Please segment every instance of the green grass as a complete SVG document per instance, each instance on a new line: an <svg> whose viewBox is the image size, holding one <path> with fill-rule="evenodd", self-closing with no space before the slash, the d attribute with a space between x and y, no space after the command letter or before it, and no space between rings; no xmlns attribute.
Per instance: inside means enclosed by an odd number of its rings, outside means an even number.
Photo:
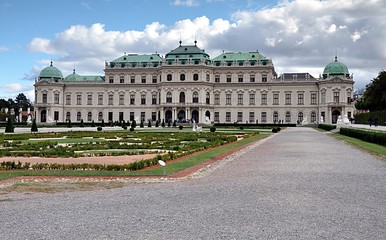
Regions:
<svg viewBox="0 0 386 240"><path fill-rule="evenodd" d="M154 168L149 170L128 172L122 171L74 171L52 170L20 170L4 171L0 171L0 180L8 179L20 176L89 176L158 176L163 175L165 170L168 175L169 175L201 163L211 159L219 155L259 140L269 135L255 135L249 138L244 139L240 141L231 143L225 146L222 146L208 150L186 158L186 159L168 164L167 162L165 167Z"/></svg>
<svg viewBox="0 0 386 240"><path fill-rule="evenodd" d="M338 133L334 134L331 135L336 138L342 140L360 149L370 153L376 155L380 157L385 161L386 161L386 146L378 145L379 144L370 143L365 141L350 137L342 135Z"/></svg>

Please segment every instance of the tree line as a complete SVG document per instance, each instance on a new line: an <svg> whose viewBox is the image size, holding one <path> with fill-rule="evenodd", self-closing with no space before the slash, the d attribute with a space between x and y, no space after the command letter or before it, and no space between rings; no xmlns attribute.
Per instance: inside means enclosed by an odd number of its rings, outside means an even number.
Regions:
<svg viewBox="0 0 386 240"><path fill-rule="evenodd" d="M0 99L0 121L4 121L8 118L12 118L15 120L17 115L18 117L20 112L20 108L23 111L27 111L29 107L31 112L33 111L33 104L23 93L19 93L16 97L15 99L10 98L6 100L7 99ZM13 113L15 114L11 114L11 109L13 109ZM19 119L19 121L25 120L27 119ZM8 112L5 111L5 109L8 109Z"/></svg>

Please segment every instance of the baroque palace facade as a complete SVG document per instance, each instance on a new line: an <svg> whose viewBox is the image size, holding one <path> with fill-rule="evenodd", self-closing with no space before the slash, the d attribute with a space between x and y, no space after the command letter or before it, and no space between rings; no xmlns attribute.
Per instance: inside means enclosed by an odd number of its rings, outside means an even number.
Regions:
<svg viewBox="0 0 386 240"><path fill-rule="evenodd" d="M212 59L206 52L195 45L182 45L180 40L180 45L162 57L158 54L126 54L110 62L105 63L104 76L81 76L74 72L64 78L62 72L52 64L41 71L35 85L35 111L36 121L40 123L64 122L70 120L74 122L96 122L134 121L173 121L205 123L312 123L317 122L336 123L339 116L351 117L354 111L354 106L351 101L353 92L353 78L344 64L336 59L325 67L322 75L316 78L307 73L287 73L277 76L272 60L265 57L257 51L245 53L226 52Z"/></svg>

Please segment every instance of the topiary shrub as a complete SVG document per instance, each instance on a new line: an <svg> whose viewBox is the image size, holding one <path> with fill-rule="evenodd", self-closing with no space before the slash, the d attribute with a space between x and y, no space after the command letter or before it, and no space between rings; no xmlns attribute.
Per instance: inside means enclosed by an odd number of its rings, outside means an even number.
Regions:
<svg viewBox="0 0 386 240"><path fill-rule="evenodd" d="M84 127L84 123L83 119L81 119L80 126L80 127Z"/></svg>
<svg viewBox="0 0 386 240"><path fill-rule="evenodd" d="M165 125L165 121L163 119L161 125L164 129Z"/></svg>
<svg viewBox="0 0 386 240"><path fill-rule="evenodd" d="M13 120L9 117L7 121L7 124L5 130L6 133L13 133L14 131L14 129Z"/></svg>
<svg viewBox="0 0 386 240"><path fill-rule="evenodd" d="M275 133L279 132L278 131L278 129L276 128L272 128L272 132Z"/></svg>
<svg viewBox="0 0 386 240"><path fill-rule="evenodd" d="M240 130L244 130L243 126L240 126L239 128Z"/></svg>
<svg viewBox="0 0 386 240"><path fill-rule="evenodd" d="M173 123L173 127L176 127L177 126L177 122L176 119Z"/></svg>
<svg viewBox="0 0 386 240"><path fill-rule="evenodd" d="M134 130L134 128L132 126L130 129L130 132L133 132Z"/></svg>
<svg viewBox="0 0 386 240"><path fill-rule="evenodd" d="M136 128L136 121L134 119L131 124L131 128L134 128L132 129Z"/></svg>
<svg viewBox="0 0 386 240"><path fill-rule="evenodd" d="M68 120L67 128L68 126L68 128L72 128L72 125L71 120Z"/></svg>
<svg viewBox="0 0 386 240"><path fill-rule="evenodd" d="M155 124L155 128L156 126L158 129L159 125L159 121L157 120Z"/></svg>
<svg viewBox="0 0 386 240"><path fill-rule="evenodd" d="M182 130L183 128L183 126L181 125L179 125L179 130Z"/></svg>
<svg viewBox="0 0 386 240"><path fill-rule="evenodd" d="M91 127L95 127L96 126L94 120L92 120Z"/></svg>
<svg viewBox="0 0 386 240"><path fill-rule="evenodd" d="M105 124L104 119L102 119L101 124L102 127L105 127Z"/></svg>
<svg viewBox="0 0 386 240"><path fill-rule="evenodd" d="M140 128L144 128L144 123L141 119L140 126Z"/></svg>
<svg viewBox="0 0 386 240"><path fill-rule="evenodd" d="M98 126L97 129L97 131L102 131L102 127L100 126Z"/></svg>
<svg viewBox="0 0 386 240"><path fill-rule="evenodd" d="M151 120L148 120L148 127L151 128L152 126Z"/></svg>
<svg viewBox="0 0 386 240"><path fill-rule="evenodd" d="M37 124L36 123L36 119L33 119L32 125L31 128L31 132L38 132Z"/></svg>
<svg viewBox="0 0 386 240"><path fill-rule="evenodd" d="M210 126L210 132L215 132L216 131L216 127L212 126L211 128Z"/></svg>

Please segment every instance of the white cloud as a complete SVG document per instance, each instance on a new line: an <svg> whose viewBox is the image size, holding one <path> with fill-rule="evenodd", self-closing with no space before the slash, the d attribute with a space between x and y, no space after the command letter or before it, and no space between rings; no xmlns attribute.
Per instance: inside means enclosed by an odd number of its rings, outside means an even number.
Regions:
<svg viewBox="0 0 386 240"><path fill-rule="evenodd" d="M175 1L171 2L171 5L178 6L183 6L190 7L197 6L200 4L194 0L173 0Z"/></svg>
<svg viewBox="0 0 386 240"><path fill-rule="evenodd" d="M357 74L361 78L356 80L357 84L365 85L364 81L369 81L377 75L378 71L384 67L386 55L386 46L383 41L386 37L386 23L383 11L386 7L386 1L376 0L357 0L353 1L341 0L295 0L291 1L281 1L277 6L269 7L255 11L241 11L234 13L231 20L221 18L213 19L203 16L192 19L185 19L175 22L172 26L167 26L160 22L149 23L143 30L111 31L106 31L104 24L96 23L90 26L76 25L69 28L58 34L52 39L34 38L28 46L29 51L56 55L55 64L62 70L64 75L71 73L75 63L78 74L95 73L103 74L104 60L110 61L120 56L125 52L132 53L157 53L164 54L178 46L178 40L182 40L183 44L193 44L194 39L197 39L199 47L209 50L209 54L214 57L223 51L253 51L257 49L264 55L273 59L275 66L281 71L288 69L309 69L323 71L324 66L328 64L338 51L339 59L346 64L351 72L371 69L373 75ZM198 2L178 0L171 2L175 5L192 6Z"/></svg>
<svg viewBox="0 0 386 240"><path fill-rule="evenodd" d="M3 88L5 92L9 93L13 93L18 92L18 93L22 92L23 88L23 86L21 84L17 83L9 83L11 84L7 84L3 85Z"/></svg>
<svg viewBox="0 0 386 240"><path fill-rule="evenodd" d="M0 46L0 52L5 52L10 50L8 48L4 46Z"/></svg>

